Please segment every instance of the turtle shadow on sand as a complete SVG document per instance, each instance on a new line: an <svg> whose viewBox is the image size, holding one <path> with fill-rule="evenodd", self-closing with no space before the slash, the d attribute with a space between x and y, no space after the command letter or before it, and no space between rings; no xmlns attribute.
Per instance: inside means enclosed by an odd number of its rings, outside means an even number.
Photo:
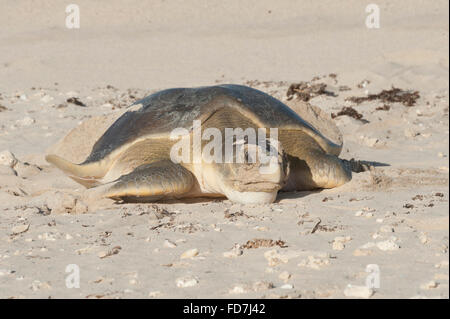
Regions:
<svg viewBox="0 0 450 319"><path fill-rule="evenodd" d="M221 202L229 200L224 196L219 198L203 197L184 198L176 199L175 198L169 199L162 199L158 201L158 203L165 204L178 204L182 203L187 204L197 204L202 203ZM276 200L273 202L277 203L285 199L299 199L307 196L313 194L321 193L324 189L319 188L312 190L285 191L279 190ZM373 161L366 161L362 160L358 161L361 165L359 171L352 171L352 175L368 171L376 167L385 167L390 166L390 164ZM121 202L117 202L118 206L126 202L129 203L146 203L145 201L139 200L135 198L132 198L127 201Z"/></svg>
<svg viewBox="0 0 450 319"><path fill-rule="evenodd" d="M59 142L48 150L46 159L66 173L70 178L92 190L97 195L122 202L166 201L175 198L184 202L205 201L205 197L227 198L234 202L257 204L274 202L279 191L314 191L321 188L334 188L351 180L352 173L367 171L376 166L386 166L387 164L367 161L347 160L338 158L343 146L343 136L330 116L317 107L303 101L292 101L287 105L260 91L240 85L219 85L209 87L170 89L155 93L137 102L122 112L88 119L70 132ZM174 129L184 129L190 136L194 136L195 120L201 124L200 130L211 128L226 136L226 128L241 129L277 128L277 137L282 147L274 153L270 150L272 142L268 135L263 137L269 147L262 147L254 142L234 140L231 153L234 161L224 161L226 140L222 145L220 161L208 162L204 161L176 163L171 158L175 142L171 137ZM257 158L255 163L249 154L253 147L274 159L275 169L268 173L261 173L260 168L264 166ZM237 162L237 148L241 143L245 147L245 162ZM189 142L190 152L194 153L193 144ZM201 148L208 143L202 141Z"/></svg>

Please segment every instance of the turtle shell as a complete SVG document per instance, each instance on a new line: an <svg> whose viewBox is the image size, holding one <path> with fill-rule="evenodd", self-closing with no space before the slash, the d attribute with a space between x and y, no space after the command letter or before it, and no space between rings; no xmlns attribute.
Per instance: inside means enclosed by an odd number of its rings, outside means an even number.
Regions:
<svg viewBox="0 0 450 319"><path fill-rule="evenodd" d="M84 164L101 160L117 149L139 138L156 136L169 138L171 132L176 128L184 128L188 130L192 130L194 120L206 120L216 111L223 108L230 108L230 112L239 111L256 123L261 127L271 128L276 127L280 129L301 130L313 137L323 149L329 153L339 154L342 147L323 136L320 132L309 123L303 119L294 111L282 102L263 92L249 87L240 85L227 84L223 85L192 88L174 88L157 92L134 103L130 109L114 122L95 144L90 155L85 160Z"/></svg>

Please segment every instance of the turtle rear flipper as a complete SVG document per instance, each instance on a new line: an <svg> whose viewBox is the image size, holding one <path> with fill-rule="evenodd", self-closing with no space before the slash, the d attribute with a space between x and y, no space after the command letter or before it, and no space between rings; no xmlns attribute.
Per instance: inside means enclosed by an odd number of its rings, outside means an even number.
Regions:
<svg viewBox="0 0 450 319"><path fill-rule="evenodd" d="M103 196L116 200L122 200L128 202L147 202L156 201L165 198L177 198L189 192L195 184L195 178L190 171L186 169L182 166L174 163L170 160L162 160L149 164L145 164L138 167L128 174L122 176L113 182L97 187L101 192Z"/></svg>
<svg viewBox="0 0 450 319"><path fill-rule="evenodd" d="M107 170L107 167L102 166L103 162L94 162L83 164L76 164L64 159L63 158L53 154L51 154L46 156L46 161L54 165L60 169L64 172L71 178L77 182L88 188L96 186L100 184L99 180L103 177Z"/></svg>

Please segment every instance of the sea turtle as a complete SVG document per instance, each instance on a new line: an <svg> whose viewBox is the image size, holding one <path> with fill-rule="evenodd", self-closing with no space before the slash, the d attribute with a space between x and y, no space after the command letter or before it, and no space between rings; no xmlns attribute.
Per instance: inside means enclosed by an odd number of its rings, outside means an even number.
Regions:
<svg viewBox="0 0 450 319"><path fill-rule="evenodd" d="M228 84L214 86L191 88L174 88L157 92L135 103L107 129L94 145L90 154L82 164L75 164L54 154L47 155L46 160L62 170L77 182L109 198L129 202L137 201L142 202L177 198L200 197L226 197L232 201L242 203L270 203L274 201L279 190L289 191L336 187L350 181L352 166L350 162L338 158L343 145L327 138L285 104L265 93L247 86ZM179 146L187 146L188 154L185 161L174 161L173 155L180 155L180 151L187 151ZM261 127L267 130L261 139L250 139L248 132L264 132ZM213 160L207 157L193 158L198 150L210 156L213 149ZM210 147L213 140L222 142L219 150ZM201 142L196 144L195 139L199 131L201 135ZM277 137L273 139L271 128L277 130ZM235 128L241 128L244 134L237 134ZM175 135L176 129L186 135Z"/></svg>

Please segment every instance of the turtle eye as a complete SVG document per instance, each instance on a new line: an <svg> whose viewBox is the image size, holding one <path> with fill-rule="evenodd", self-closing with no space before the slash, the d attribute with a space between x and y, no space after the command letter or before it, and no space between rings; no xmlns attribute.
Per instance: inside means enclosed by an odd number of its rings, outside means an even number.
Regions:
<svg viewBox="0 0 450 319"><path fill-rule="evenodd" d="M253 147L254 148L246 148L244 151L244 155L245 163L248 164L252 164L257 163L257 162L258 155L257 154L258 150Z"/></svg>
<svg viewBox="0 0 450 319"><path fill-rule="evenodd" d="M269 139L266 140L266 146L265 144L266 148L266 153L270 154L270 153L272 150L272 146Z"/></svg>

